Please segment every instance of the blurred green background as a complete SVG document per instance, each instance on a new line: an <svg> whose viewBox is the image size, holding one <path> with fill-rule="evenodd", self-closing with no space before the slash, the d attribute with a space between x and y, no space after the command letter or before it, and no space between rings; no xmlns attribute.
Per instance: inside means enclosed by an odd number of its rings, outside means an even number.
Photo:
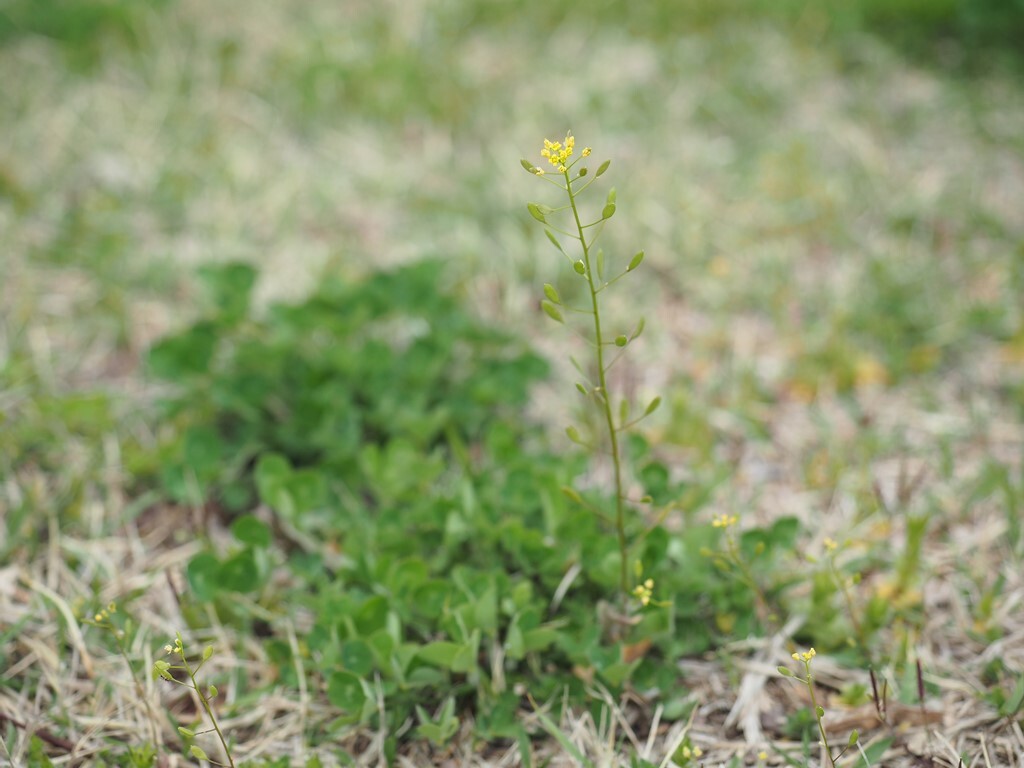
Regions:
<svg viewBox="0 0 1024 768"><path fill-rule="evenodd" d="M540 140L569 130L614 164L608 178L619 188L620 214L605 241L610 252L646 248L652 270L635 288L649 306L665 307L651 322L653 355L685 380L727 362L729 380L746 369L771 397L899 381L958 365L994 348L1013 360L1022 341L1024 113L1020 74L1024 5L1020 0L920 0L799 3L786 1L594 3L446 0L307 2L4 0L0 5L0 220L6 381L72 387L100 380L130 380L139 354L154 337L191 317L195 264L241 258L263 267L259 297L302 296L324 267L359 273L425 256L444 259L480 313L529 332L544 327L535 307L539 286L561 269L525 213L523 202L546 194L517 165L523 155L539 161ZM999 389L1015 400L1019 385Z"/></svg>

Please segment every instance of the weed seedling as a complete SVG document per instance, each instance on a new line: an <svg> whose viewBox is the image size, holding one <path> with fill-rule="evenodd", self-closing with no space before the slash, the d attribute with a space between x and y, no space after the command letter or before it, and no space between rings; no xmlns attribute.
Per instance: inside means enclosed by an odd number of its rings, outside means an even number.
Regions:
<svg viewBox="0 0 1024 768"><path fill-rule="evenodd" d="M598 409L607 439L614 480L614 513L612 517L619 550L619 580L620 596L624 605L630 593L638 597L644 606L650 602L652 585L643 580L636 589L631 589L629 562L630 541L627 532L627 505L621 440L623 433L651 414L660 404L660 397L653 398L639 417L631 418L629 401L624 398L617 400L609 389L608 372L620 358L626 347L642 333L645 322L640 318L631 334L611 334L602 315L601 294L614 283L639 267L644 258L644 251L637 252L620 272L607 279L604 252L594 247L606 222L616 213L616 195L614 187L609 191L598 218L585 223L579 207L579 198L610 167L610 159L602 162L592 176L583 161L591 156L592 149L586 146L574 160L575 138L569 132L561 143L545 140L541 154L556 171L552 174L524 159L521 163L524 169L560 189L566 196L567 204L556 208L532 202L527 205L530 215L544 226L547 238L569 262L574 272L585 283L587 300L585 306L572 306L564 303L555 287L549 283L544 285L543 310L553 321L566 323L564 311L588 317L589 330L583 333L592 348L594 357L589 372L573 358L571 362L584 379L575 386ZM566 429L569 439L594 452L600 449L585 440L574 425ZM578 256L569 256L558 235L577 241ZM550 221L558 213L571 220L566 228L557 226ZM574 501L583 502L579 493L570 489L566 491ZM645 497L641 501L650 504L650 499Z"/></svg>
<svg viewBox="0 0 1024 768"><path fill-rule="evenodd" d="M163 679L193 690L212 725L212 730L216 733L228 762L220 763L209 758L203 749L193 742L190 747L190 754L198 760L205 760L217 765L227 765L234 768L235 764L229 747L211 705L211 700L217 696L217 687L211 684L204 690L197 681L197 674L202 667L213 655L213 646L205 646L201 661L194 665L188 660L180 632L176 637L174 644L165 646L164 650L169 655L175 656L180 660L180 664L173 664L165 660L159 660L154 663L154 673ZM198 733L180 726L177 731L186 739L193 740ZM184 672L187 677L185 681L179 680L171 673L174 671Z"/></svg>
<svg viewBox="0 0 1024 768"><path fill-rule="evenodd" d="M816 655L815 649L811 648L806 652L796 652L791 655L793 659L803 664L806 676L802 677L792 672L788 667L779 666L777 671L784 676L792 678L805 686L809 693L813 714L817 723L822 745L830 765L835 768L841 756L858 742L858 730L853 730L845 747L836 754L833 753L824 725L825 709L818 703L814 685L814 679L811 669L813 659Z"/></svg>

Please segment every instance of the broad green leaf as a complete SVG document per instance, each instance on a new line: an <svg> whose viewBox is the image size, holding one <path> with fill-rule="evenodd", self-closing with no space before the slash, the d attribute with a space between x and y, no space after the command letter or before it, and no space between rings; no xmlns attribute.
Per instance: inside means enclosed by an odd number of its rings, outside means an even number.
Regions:
<svg viewBox="0 0 1024 768"><path fill-rule="evenodd" d="M261 586L260 573L252 549L244 549L223 562L217 570L218 587L224 590L242 593L253 591Z"/></svg>
<svg viewBox="0 0 1024 768"><path fill-rule="evenodd" d="M271 542L271 532L267 525L251 514L246 514L234 520L231 525L231 533L239 542L262 548L268 547Z"/></svg>
<svg viewBox="0 0 1024 768"><path fill-rule="evenodd" d="M193 593L198 600L205 603L212 601L216 593L221 587L219 576L220 563L217 557L209 552L201 552L191 559L186 569L186 575Z"/></svg>
<svg viewBox="0 0 1024 768"><path fill-rule="evenodd" d="M151 347L147 354L147 367L152 374L159 378L172 381L178 381L186 377L208 374L219 335L215 326L211 323L198 323L180 334L164 338Z"/></svg>
<svg viewBox="0 0 1024 768"><path fill-rule="evenodd" d="M476 663L472 646L468 644L461 644L445 641L436 641L423 646L418 653L418 658L430 664L448 669L453 672L462 673L467 673L475 667Z"/></svg>
<svg viewBox="0 0 1024 768"><path fill-rule="evenodd" d="M340 661L346 670L359 677L369 676L374 667L374 658L370 646L362 640L355 639L342 642L340 652Z"/></svg>
<svg viewBox="0 0 1024 768"><path fill-rule="evenodd" d="M348 671L333 672L329 680L327 694L329 702L334 706L350 714L359 714L367 698L364 686L360 678Z"/></svg>

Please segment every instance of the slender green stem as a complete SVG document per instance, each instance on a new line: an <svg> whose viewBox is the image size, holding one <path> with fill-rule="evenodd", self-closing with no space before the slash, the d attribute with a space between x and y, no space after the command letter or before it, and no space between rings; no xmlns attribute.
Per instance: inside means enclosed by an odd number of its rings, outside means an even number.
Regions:
<svg viewBox="0 0 1024 768"><path fill-rule="evenodd" d="M827 738L814 689L814 680L808 665L806 683L809 691L814 714L822 741L824 747L830 763L835 768L836 764L832 751Z"/></svg>
<svg viewBox="0 0 1024 768"><path fill-rule="evenodd" d="M193 669L182 651L181 656L184 667L191 681L193 690L198 694L201 703L219 739L229 764L231 768L235 768L235 764L231 752L224 735L220 728L212 708L206 695L201 689L194 673L198 672L199 667Z"/></svg>
<svg viewBox="0 0 1024 768"><path fill-rule="evenodd" d="M563 173L570 204L581 244L584 266L591 298L594 324L596 357L598 373L598 394L601 402L609 436L611 453L614 470L615 494L615 523L620 555L620 580L621 596L624 604L628 597L629 591L628 566L628 548L625 525L624 495L622 481L622 473L618 439L618 431L615 426L611 400L607 385L606 368L604 364L604 347L598 298L598 291L590 261L590 245L586 239L583 225L580 218L568 169Z"/></svg>

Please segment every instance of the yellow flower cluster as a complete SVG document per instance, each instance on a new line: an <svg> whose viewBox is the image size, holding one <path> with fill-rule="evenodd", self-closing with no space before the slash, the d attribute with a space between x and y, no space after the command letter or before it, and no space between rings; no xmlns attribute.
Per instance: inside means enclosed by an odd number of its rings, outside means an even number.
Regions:
<svg viewBox="0 0 1024 768"><path fill-rule="evenodd" d="M722 513L715 516L712 522L713 527L718 528L727 529L738 524L738 517L735 515L729 515Z"/></svg>
<svg viewBox="0 0 1024 768"><path fill-rule="evenodd" d="M825 549L829 552L833 552L837 549L838 545L836 541L830 537L826 537L823 542Z"/></svg>
<svg viewBox="0 0 1024 768"><path fill-rule="evenodd" d="M94 615L93 619L97 624L105 622L109 618L111 614L116 613L116 603L110 602L107 607Z"/></svg>
<svg viewBox="0 0 1024 768"><path fill-rule="evenodd" d="M654 581L653 579L648 578L641 584L636 586L633 591L633 595L638 598L643 606L646 607L651 601L653 595Z"/></svg>
<svg viewBox="0 0 1024 768"><path fill-rule="evenodd" d="M816 657L816 651L812 646L808 651L803 653L798 652L792 653L792 658L797 661L800 661L806 663L810 662L812 658Z"/></svg>
<svg viewBox="0 0 1024 768"><path fill-rule="evenodd" d="M567 162L574 152L575 140L570 131L565 137L564 142L552 142L546 139L544 141L544 148L541 152L542 156L548 159L549 163L557 168L559 173L564 173L567 169Z"/></svg>
<svg viewBox="0 0 1024 768"><path fill-rule="evenodd" d="M681 753L683 758L687 760L692 759L698 759L704 754L701 748L696 746L692 748L688 746L683 746Z"/></svg>

